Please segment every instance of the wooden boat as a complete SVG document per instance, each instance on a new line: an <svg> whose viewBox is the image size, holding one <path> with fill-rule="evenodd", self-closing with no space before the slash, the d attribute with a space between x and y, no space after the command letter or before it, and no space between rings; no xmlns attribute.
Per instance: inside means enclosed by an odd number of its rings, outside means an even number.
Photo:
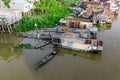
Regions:
<svg viewBox="0 0 120 80"><path fill-rule="evenodd" d="M30 47L26 45L29 45L29 44L22 44L22 45L25 45L20 47L18 45L14 46L15 48L23 48L23 49L38 49L41 48L50 44L50 43L52 43L52 40L49 41L46 41L45 43L41 43L41 44L33 46L33 47L31 46ZM21 45L21 44L20 45Z"/></svg>
<svg viewBox="0 0 120 80"><path fill-rule="evenodd" d="M43 58L34 65L34 67L36 70L43 65L53 58L56 54L57 54L58 50L59 49L54 50L49 54Z"/></svg>
<svg viewBox="0 0 120 80"><path fill-rule="evenodd" d="M52 41L51 39L50 41L46 42L46 43L34 46L33 48L36 49L43 47L53 42Z"/></svg>

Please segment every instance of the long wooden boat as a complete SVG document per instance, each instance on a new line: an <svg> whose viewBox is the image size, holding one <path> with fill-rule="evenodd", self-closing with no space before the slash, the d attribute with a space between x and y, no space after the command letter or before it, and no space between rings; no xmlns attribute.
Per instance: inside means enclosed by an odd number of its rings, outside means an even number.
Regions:
<svg viewBox="0 0 120 80"><path fill-rule="evenodd" d="M33 48L36 49L43 47L53 42L52 41L51 39L50 41L46 42L47 43L40 45L42 44L34 46Z"/></svg>
<svg viewBox="0 0 120 80"><path fill-rule="evenodd" d="M36 70L43 65L53 58L56 54L57 54L58 50L59 49L54 50L49 54L48 55L41 59L39 59L41 60L37 62L34 66L34 67Z"/></svg>
<svg viewBox="0 0 120 80"><path fill-rule="evenodd" d="M44 43L38 44L40 45L36 45L32 47L28 47L24 46L20 47L19 46L15 46L15 48L19 48L28 49L38 49L48 45L53 42L52 41L51 39L50 41L48 41ZM25 43L24 45L26 45Z"/></svg>

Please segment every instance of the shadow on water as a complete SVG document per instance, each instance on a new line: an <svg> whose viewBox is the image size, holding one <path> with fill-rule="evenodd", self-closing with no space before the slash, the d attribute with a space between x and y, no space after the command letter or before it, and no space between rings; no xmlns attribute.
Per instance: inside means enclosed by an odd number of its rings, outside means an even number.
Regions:
<svg viewBox="0 0 120 80"><path fill-rule="evenodd" d="M83 59L95 60L99 61L101 59L102 53L100 52L81 52L68 49L61 48L58 55L60 56L64 56L66 54L80 57L85 58Z"/></svg>
<svg viewBox="0 0 120 80"><path fill-rule="evenodd" d="M112 26L111 24L101 24L98 28L99 31L111 30Z"/></svg>
<svg viewBox="0 0 120 80"><path fill-rule="evenodd" d="M17 44L23 40L22 38L19 38L14 35L16 34L3 33L4 34L0 34L0 59L4 60L5 61L9 62L14 58L19 58L22 52L23 51L19 49L15 49L13 46Z"/></svg>

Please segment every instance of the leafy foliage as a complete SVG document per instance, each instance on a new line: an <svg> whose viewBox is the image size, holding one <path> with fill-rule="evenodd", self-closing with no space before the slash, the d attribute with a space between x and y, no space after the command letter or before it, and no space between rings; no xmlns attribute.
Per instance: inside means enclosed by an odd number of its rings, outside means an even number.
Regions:
<svg viewBox="0 0 120 80"><path fill-rule="evenodd" d="M31 44L19 44L15 47L18 48L31 48L32 47Z"/></svg>
<svg viewBox="0 0 120 80"><path fill-rule="evenodd" d="M3 1L5 5L9 7L10 0L1 0Z"/></svg>
<svg viewBox="0 0 120 80"><path fill-rule="evenodd" d="M69 6L74 6L76 2L81 1L79 0L56 0L59 1L63 4Z"/></svg>
<svg viewBox="0 0 120 80"><path fill-rule="evenodd" d="M35 4L36 6L36 8L43 9L47 10L47 13L41 14L36 14L32 15L24 16L22 21L21 24L20 24L15 27L14 26L14 31L27 31L31 30L35 28L34 24L36 23L39 25L36 27L40 28L43 28L57 26L55 25L60 23L59 22L60 19L65 17L69 15L72 11L71 9L67 8L67 7L62 5L61 2L55 0L51 0L47 1L49 0L43 0L45 1L40 0L39 2Z"/></svg>

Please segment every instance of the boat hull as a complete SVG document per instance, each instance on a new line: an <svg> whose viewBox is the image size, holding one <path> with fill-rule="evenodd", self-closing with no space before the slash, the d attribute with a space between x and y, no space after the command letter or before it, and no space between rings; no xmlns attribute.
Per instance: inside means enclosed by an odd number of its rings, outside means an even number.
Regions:
<svg viewBox="0 0 120 80"><path fill-rule="evenodd" d="M34 66L35 71L36 70L40 69L38 68L42 66L49 61L57 54L58 50L57 48L56 50L54 50L49 54L43 58L41 60L40 58L40 62L39 60Z"/></svg>

